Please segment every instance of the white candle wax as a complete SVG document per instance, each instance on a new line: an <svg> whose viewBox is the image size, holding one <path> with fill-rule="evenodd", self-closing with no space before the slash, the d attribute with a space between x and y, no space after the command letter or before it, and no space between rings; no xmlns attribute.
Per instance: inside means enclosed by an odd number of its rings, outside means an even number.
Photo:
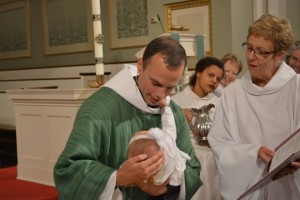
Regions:
<svg viewBox="0 0 300 200"><path fill-rule="evenodd" d="M100 0L93 0L92 3L92 14L100 14Z"/></svg>
<svg viewBox="0 0 300 200"><path fill-rule="evenodd" d="M99 35L97 34L102 33L102 25L100 20L95 20L97 21L93 21L94 35Z"/></svg>
<svg viewBox="0 0 300 200"><path fill-rule="evenodd" d="M103 58L103 44L101 43L97 43L95 39L94 41L95 57L98 58ZM94 30L94 35L95 37L99 36L99 33L100 35L102 31L101 30L101 21L95 21L93 22Z"/></svg>
<svg viewBox="0 0 300 200"><path fill-rule="evenodd" d="M104 75L104 67L103 63L100 63L96 64L96 75Z"/></svg>
<svg viewBox="0 0 300 200"><path fill-rule="evenodd" d="M96 42L94 46L95 52L95 57L98 58L103 58L103 50L102 45L101 45L97 43Z"/></svg>

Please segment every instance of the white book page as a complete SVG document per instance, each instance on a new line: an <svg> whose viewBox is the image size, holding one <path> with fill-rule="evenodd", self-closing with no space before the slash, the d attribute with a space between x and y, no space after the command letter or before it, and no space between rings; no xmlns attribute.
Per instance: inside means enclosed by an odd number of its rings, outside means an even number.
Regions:
<svg viewBox="0 0 300 200"><path fill-rule="evenodd" d="M283 162L293 154L296 152L300 151L300 135L298 130L298 133L288 140L287 142L283 143L281 147L275 151L275 154L273 158L270 166L269 171L271 171L281 164Z"/></svg>

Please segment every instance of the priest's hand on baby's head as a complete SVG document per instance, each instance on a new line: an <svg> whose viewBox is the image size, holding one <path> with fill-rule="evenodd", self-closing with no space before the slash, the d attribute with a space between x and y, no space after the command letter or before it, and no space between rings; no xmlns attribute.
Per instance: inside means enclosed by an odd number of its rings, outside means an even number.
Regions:
<svg viewBox="0 0 300 200"><path fill-rule="evenodd" d="M117 178L116 185L119 186L129 186L146 179L152 178L155 174L157 174L162 167L165 161L164 153L161 151L155 155L151 157L148 158L146 154L140 154L136 156L127 159L122 165L117 172Z"/></svg>
<svg viewBox="0 0 300 200"><path fill-rule="evenodd" d="M123 174L122 172L130 174L131 175L126 177L132 181L127 181L127 185L131 185L146 179L149 179L156 175L162 167L165 161L165 157L163 153L158 145L155 140L147 138L139 138L131 141L128 148L127 159L122 165L122 166L117 173ZM133 137L143 135L147 135L149 131L140 131L135 133ZM117 179L117 185L118 183L118 177Z"/></svg>

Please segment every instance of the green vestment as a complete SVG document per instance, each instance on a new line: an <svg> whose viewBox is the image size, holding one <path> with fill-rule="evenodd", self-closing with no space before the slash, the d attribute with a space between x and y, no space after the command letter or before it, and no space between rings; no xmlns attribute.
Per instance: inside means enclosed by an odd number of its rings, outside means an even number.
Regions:
<svg viewBox="0 0 300 200"><path fill-rule="evenodd" d="M84 102L78 111L71 134L64 150L58 159L54 169L54 177L56 186L59 192L59 199L76 200L74 199L87 200L98 199L112 173L117 170L126 159L127 155L128 144L133 134L139 131L157 127L161 128L161 115L146 113L138 109L131 104L110 88L102 87ZM200 164L196 157L193 147L190 140L190 131L184 115L180 107L171 101L169 105L174 114L177 131L177 137L176 142L179 149L189 154L191 160L187 161L186 168L184 173L185 179L186 199L190 199L202 183L199 177L200 171ZM119 187L123 194L123 199L151 199L151 197L136 187Z"/></svg>

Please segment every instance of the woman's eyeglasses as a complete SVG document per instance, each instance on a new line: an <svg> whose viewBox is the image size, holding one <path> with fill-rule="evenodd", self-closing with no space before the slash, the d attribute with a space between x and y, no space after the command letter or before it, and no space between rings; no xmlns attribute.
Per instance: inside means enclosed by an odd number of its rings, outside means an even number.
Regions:
<svg viewBox="0 0 300 200"><path fill-rule="evenodd" d="M242 45L243 48L246 53L249 54L252 52L254 52L255 55L257 59L263 60L263 59L272 54L276 52L274 51L267 51L259 49L255 49L250 46L247 42L244 42Z"/></svg>

